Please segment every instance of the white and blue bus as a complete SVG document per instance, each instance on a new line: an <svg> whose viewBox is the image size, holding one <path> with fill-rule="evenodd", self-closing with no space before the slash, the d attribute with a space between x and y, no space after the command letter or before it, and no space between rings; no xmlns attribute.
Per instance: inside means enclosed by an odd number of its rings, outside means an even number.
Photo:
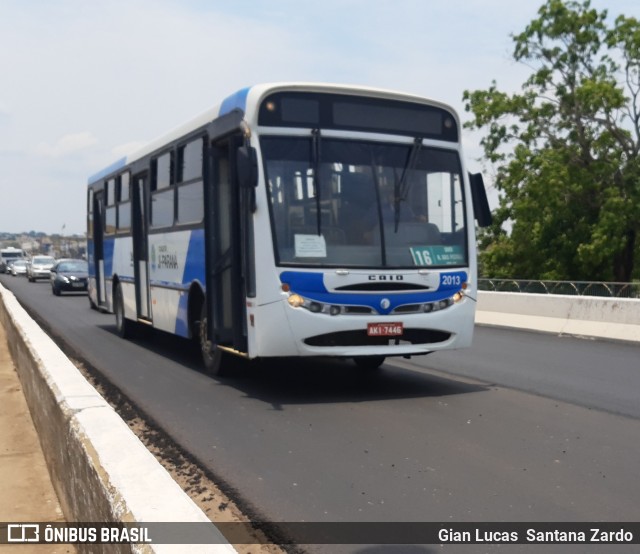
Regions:
<svg viewBox="0 0 640 554"><path fill-rule="evenodd" d="M376 368L389 356L409 356L468 346L472 339L477 289L475 226L491 220L482 178L464 171L459 119L451 107L421 97L376 89L322 84L287 83L252 86L230 96L219 105L91 177L88 186L89 285L91 306L115 313L118 334L126 338L141 324L199 341L206 369L216 374L225 370L224 352L251 358L321 356L353 358L362 368Z"/></svg>

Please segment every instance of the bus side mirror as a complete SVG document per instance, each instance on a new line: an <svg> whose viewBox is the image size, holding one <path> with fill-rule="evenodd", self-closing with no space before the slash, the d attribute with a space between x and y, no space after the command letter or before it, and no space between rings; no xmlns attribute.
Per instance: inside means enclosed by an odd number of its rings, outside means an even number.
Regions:
<svg viewBox="0 0 640 554"><path fill-rule="evenodd" d="M253 188L257 186L258 182L258 170L256 149L248 145L243 145L237 149L237 174L240 187L245 188Z"/></svg>
<svg viewBox="0 0 640 554"><path fill-rule="evenodd" d="M469 173L470 186L475 217L480 227L488 227L492 222L492 215L489 206L484 183L483 178L481 173L473 174Z"/></svg>

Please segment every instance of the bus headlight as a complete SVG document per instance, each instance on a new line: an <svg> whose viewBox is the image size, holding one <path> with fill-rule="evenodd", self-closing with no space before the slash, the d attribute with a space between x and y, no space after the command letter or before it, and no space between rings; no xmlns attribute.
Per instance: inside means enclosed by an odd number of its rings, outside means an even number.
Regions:
<svg viewBox="0 0 640 554"><path fill-rule="evenodd" d="M457 301L455 295L454 297L448 298L441 300L424 304L422 307L424 313L429 313L445 309L453 305Z"/></svg>
<svg viewBox="0 0 640 554"><path fill-rule="evenodd" d="M293 294L288 297L288 302L292 307L297 308L303 306L305 301L303 297L297 294Z"/></svg>
<svg viewBox="0 0 640 554"><path fill-rule="evenodd" d="M307 299L297 293L293 293L288 296L287 300L290 306L294 308L304 308L313 313L324 314L335 316L343 313L343 308L338 305L332 305L312 300Z"/></svg>

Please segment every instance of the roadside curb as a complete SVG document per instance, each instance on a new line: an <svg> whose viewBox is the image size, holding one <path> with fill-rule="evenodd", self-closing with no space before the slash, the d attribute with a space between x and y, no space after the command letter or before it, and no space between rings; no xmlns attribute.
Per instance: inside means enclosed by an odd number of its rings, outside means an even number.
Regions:
<svg viewBox="0 0 640 554"><path fill-rule="evenodd" d="M500 327L515 328L557 334L636 343L640 342L640 300L623 298L607 298L503 292L479 291L476 315L476 324Z"/></svg>
<svg viewBox="0 0 640 554"><path fill-rule="evenodd" d="M54 487L66 518L69 522L140 523L163 522L193 522L210 524L219 544L200 545L148 544L139 545L117 544L77 544L78 552L102 552L179 553L187 551L197 553L236 553L235 549L228 543L207 517L171 477L100 394L86 381L79 371L20 305L13 294L0 284L0 323L4 326L9 346L41 444Z"/></svg>

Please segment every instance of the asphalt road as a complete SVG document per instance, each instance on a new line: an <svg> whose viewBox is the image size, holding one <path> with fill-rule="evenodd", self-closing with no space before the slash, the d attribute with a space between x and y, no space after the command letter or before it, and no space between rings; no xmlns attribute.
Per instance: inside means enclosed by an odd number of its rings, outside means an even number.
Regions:
<svg viewBox="0 0 640 554"><path fill-rule="evenodd" d="M473 348L387 363L378 375L363 377L349 362L336 361L278 360L252 366L240 365L234 378L214 379L200 372L197 351L184 341L157 332L137 341L124 341L115 335L114 316L91 311L86 296L53 297L47 284L2 275L0 279L34 313L88 363L101 372L224 484L255 517L274 521L555 521L640 521L640 420L640 346L479 327ZM445 552L585 552L585 546L447 546ZM390 552L391 548L354 545L342 550L361 553ZM442 546L403 547L402 552L440 552ZM336 546L308 547L312 551L337 552ZM633 552L617 545L612 552ZM603 545L588 552L607 551Z"/></svg>

